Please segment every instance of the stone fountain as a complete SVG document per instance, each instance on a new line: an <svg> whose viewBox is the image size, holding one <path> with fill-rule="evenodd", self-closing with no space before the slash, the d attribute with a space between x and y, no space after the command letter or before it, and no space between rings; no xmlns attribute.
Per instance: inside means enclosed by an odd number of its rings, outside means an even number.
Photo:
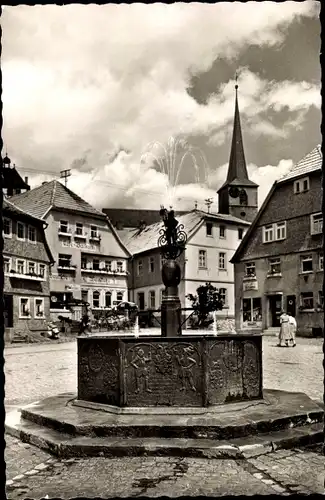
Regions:
<svg viewBox="0 0 325 500"><path fill-rule="evenodd" d="M161 308L162 319L161 335L156 337L140 336L117 337L113 335L78 337L78 394L64 394L38 402L7 415L6 432L58 455L66 457L83 456L161 455L242 458L248 455L268 453L278 447L290 447L321 440L323 436L323 409L306 395L274 390L262 390L262 338L261 334L241 335L228 334L215 336L203 335L187 337L181 335L181 313L178 286L181 277L177 257L185 250L186 236L184 228L179 226L173 212L162 208L160 214L164 223L158 243L165 260L162 270L162 278L166 288Z"/></svg>

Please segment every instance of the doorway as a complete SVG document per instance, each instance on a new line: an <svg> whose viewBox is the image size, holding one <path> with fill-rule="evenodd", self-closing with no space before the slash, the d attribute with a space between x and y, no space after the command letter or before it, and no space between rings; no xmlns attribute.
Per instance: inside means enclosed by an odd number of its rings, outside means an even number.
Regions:
<svg viewBox="0 0 325 500"><path fill-rule="evenodd" d="M282 295L270 295L269 298L270 322L270 326L273 327L280 327L280 318L282 306Z"/></svg>
<svg viewBox="0 0 325 500"><path fill-rule="evenodd" d="M4 294L4 326L5 328L9 328L13 327L13 297L12 295Z"/></svg>
<svg viewBox="0 0 325 500"><path fill-rule="evenodd" d="M145 309L145 305L144 292L139 292L138 295L138 304L139 310L143 310Z"/></svg>
<svg viewBox="0 0 325 500"><path fill-rule="evenodd" d="M296 315L296 296L294 295L289 295L291 296L287 296L287 313L292 316L295 317Z"/></svg>

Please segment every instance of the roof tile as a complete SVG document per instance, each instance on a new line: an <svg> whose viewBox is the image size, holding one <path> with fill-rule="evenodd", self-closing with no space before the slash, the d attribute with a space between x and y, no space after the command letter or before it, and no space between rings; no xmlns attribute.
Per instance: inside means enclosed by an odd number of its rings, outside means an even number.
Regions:
<svg viewBox="0 0 325 500"><path fill-rule="evenodd" d="M317 170L322 169L322 155L321 146L317 145L315 148L296 164L285 174L277 181L279 183L293 178L302 176Z"/></svg>

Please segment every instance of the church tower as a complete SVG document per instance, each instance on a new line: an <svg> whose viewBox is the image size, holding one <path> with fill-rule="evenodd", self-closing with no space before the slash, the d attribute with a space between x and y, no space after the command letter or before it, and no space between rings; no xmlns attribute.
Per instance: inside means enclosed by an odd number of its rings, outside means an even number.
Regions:
<svg viewBox="0 0 325 500"><path fill-rule="evenodd" d="M229 214L247 221L252 222L258 210L258 185L249 179L248 176L244 151L239 112L237 91L239 86L236 83L235 88L236 95L235 98L235 107L234 124L228 172L226 181L218 191L219 213L224 214Z"/></svg>

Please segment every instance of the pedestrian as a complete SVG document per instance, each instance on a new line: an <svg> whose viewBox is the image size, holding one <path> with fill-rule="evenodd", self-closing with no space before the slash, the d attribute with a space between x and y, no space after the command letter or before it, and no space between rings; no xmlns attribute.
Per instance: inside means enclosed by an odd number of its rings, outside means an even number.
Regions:
<svg viewBox="0 0 325 500"><path fill-rule="evenodd" d="M289 315L289 325L291 337L290 341L292 345L292 347L295 347L296 345L296 341L295 341L297 325L295 318L291 315Z"/></svg>
<svg viewBox="0 0 325 500"><path fill-rule="evenodd" d="M278 346L283 347L289 347L289 340L292 338L291 335L289 323L289 316L285 311L281 311L280 321L280 325L279 342Z"/></svg>

